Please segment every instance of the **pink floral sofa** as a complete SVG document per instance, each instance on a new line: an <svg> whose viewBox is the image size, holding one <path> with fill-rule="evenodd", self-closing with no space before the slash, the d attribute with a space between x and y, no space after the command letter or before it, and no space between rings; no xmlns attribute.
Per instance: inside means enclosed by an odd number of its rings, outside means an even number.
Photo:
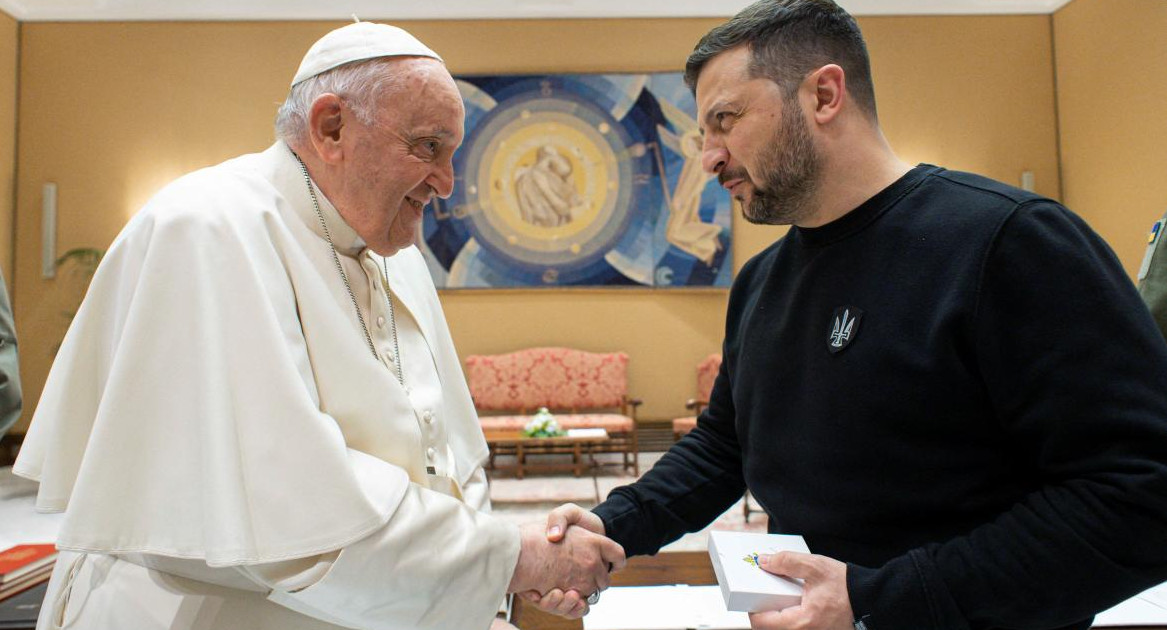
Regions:
<svg viewBox="0 0 1167 630"><path fill-rule="evenodd" d="M722 362L722 355L718 353L707 356L700 362L697 368L697 398L691 399L686 402L686 407L698 415L708 403L714 383ZM678 439L696 427L697 416L696 415L673 419L672 424L674 437Z"/></svg>
<svg viewBox="0 0 1167 630"><path fill-rule="evenodd" d="M628 355L622 352L596 353L561 347L538 347L497 355L474 355L466 357L466 374L473 399L484 431L521 431L539 407L548 407L562 429L604 428L611 437L601 450L623 453L623 467L638 475L638 451L635 409L642 402L627 395L627 371Z"/></svg>

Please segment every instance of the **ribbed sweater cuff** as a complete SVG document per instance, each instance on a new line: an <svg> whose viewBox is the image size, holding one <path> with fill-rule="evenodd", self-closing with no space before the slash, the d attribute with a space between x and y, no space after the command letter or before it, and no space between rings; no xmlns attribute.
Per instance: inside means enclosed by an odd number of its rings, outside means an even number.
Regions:
<svg viewBox="0 0 1167 630"><path fill-rule="evenodd" d="M621 493L615 492L610 494L607 500L592 509L593 513L599 516L605 527L605 534L623 546L628 555L637 555L653 552L643 549L643 541L636 536L637 528L631 524L628 517L636 515L636 505Z"/></svg>
<svg viewBox="0 0 1167 630"><path fill-rule="evenodd" d="M920 563L922 553L916 550L892 560L883 566L875 569L849 563L847 569L847 586L853 612L857 620L862 619L869 630L894 630L902 628L912 628L918 630L959 630L967 627L943 586L930 579Z"/></svg>

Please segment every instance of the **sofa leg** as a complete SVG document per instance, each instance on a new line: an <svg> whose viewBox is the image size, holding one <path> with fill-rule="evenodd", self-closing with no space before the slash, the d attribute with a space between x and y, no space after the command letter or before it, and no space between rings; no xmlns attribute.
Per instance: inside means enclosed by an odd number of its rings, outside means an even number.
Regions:
<svg viewBox="0 0 1167 630"><path fill-rule="evenodd" d="M516 449L516 478L520 480L524 478L524 473L525 455L523 445L519 444Z"/></svg>
<svg viewBox="0 0 1167 630"><path fill-rule="evenodd" d="M750 503L751 495L748 489L743 493L743 510L744 522L748 524L750 514L756 511L762 511L760 510L755 510L751 508Z"/></svg>
<svg viewBox="0 0 1167 630"><path fill-rule="evenodd" d="M632 470L634 476L639 477L639 458L638 435L638 431L634 428L632 435Z"/></svg>

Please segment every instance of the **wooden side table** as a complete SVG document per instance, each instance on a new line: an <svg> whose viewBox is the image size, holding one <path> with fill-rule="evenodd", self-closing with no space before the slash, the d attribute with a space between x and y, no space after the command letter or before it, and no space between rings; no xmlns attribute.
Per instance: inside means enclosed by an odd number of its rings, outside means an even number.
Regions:
<svg viewBox="0 0 1167 630"><path fill-rule="evenodd" d="M610 440L610 436L601 429L599 433L585 436L571 435L552 437L533 438L524 436L521 431L487 431L483 433L490 449L490 469L495 470L514 470L517 479L522 479L527 471L540 472L572 471L577 478L585 471L584 455L588 457L587 469L591 470L594 465L594 453ZM528 455L558 454L571 454L571 463L535 462L528 463L526 459ZM499 466L496 462L497 455L514 455L515 465Z"/></svg>

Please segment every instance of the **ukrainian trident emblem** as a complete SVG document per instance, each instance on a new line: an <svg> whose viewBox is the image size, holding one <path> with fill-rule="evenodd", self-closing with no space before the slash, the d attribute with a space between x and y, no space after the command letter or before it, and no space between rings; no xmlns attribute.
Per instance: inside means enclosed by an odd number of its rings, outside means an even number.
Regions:
<svg viewBox="0 0 1167 630"><path fill-rule="evenodd" d="M831 353L840 352L848 346L857 334L860 321L863 315L863 311L853 306L844 306L836 309L833 317L831 330L828 340L828 348Z"/></svg>

